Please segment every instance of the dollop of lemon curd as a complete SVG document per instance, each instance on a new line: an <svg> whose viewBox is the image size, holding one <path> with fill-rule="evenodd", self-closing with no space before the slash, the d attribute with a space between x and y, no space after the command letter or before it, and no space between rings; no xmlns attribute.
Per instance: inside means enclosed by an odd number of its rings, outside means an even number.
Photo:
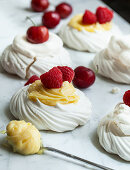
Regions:
<svg viewBox="0 0 130 170"><path fill-rule="evenodd" d="M75 89L73 85L67 81L63 82L63 84L61 88L53 89L49 89L45 88L40 80L38 80L36 81L30 85L28 91L28 95L29 99L35 102L37 101L37 99L41 102L47 105L51 106L55 106L57 103L64 104L77 103L79 99L79 96L75 93Z"/></svg>
<svg viewBox="0 0 130 170"><path fill-rule="evenodd" d="M41 142L41 137L40 132L36 129L35 125L34 127L31 123L27 123L24 121L19 121L13 120L7 125L6 129L7 135L7 139L8 143L12 146L14 152L17 152L24 155L28 155L38 153L40 152Z"/></svg>
<svg viewBox="0 0 130 170"><path fill-rule="evenodd" d="M82 23L82 20L83 14L78 14L72 18L68 24L69 26L74 28L78 30L79 31L85 30L89 32L95 32L96 30L109 31L112 27L112 23L110 22L104 23L106 24L101 24L97 22L98 23L87 25Z"/></svg>

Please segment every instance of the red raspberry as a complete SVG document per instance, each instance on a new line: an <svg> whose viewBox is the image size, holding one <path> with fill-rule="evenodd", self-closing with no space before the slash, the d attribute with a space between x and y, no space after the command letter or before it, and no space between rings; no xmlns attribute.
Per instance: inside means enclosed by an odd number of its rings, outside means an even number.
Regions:
<svg viewBox="0 0 130 170"><path fill-rule="evenodd" d="M63 82L62 77L62 73L57 67L53 67L52 69L45 73L40 76L41 80L41 81L45 87L49 89L54 88L60 88L62 86Z"/></svg>
<svg viewBox="0 0 130 170"><path fill-rule="evenodd" d="M97 19L95 14L88 10L85 10L85 12L82 19L82 23L85 24L93 24L97 22Z"/></svg>
<svg viewBox="0 0 130 170"><path fill-rule="evenodd" d="M124 103L130 107L130 90L129 90L127 91L126 91L123 97L123 99Z"/></svg>
<svg viewBox="0 0 130 170"><path fill-rule="evenodd" d="M112 11L105 7L98 7L96 11L96 13L97 19L100 24L105 24L103 23L110 22L112 20L113 16L113 11Z"/></svg>
<svg viewBox="0 0 130 170"><path fill-rule="evenodd" d="M41 80L40 79L38 76L34 75L33 76L29 78L29 79L25 84L24 86L31 84L37 80Z"/></svg>
<svg viewBox="0 0 130 170"><path fill-rule="evenodd" d="M63 81L69 81L67 82L71 83L72 79L73 81L74 75L75 74L73 69L67 66L58 66L58 69L60 69L62 73Z"/></svg>

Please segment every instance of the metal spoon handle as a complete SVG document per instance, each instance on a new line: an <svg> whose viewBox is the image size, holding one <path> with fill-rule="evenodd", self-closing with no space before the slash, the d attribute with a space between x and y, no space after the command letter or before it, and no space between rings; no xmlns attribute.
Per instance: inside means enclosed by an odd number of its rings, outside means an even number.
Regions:
<svg viewBox="0 0 130 170"><path fill-rule="evenodd" d="M49 151L56 152L70 158L81 161L94 166L104 170L115 170L110 168L109 168L99 164L89 161L79 157L65 152L51 147L45 147L43 148Z"/></svg>

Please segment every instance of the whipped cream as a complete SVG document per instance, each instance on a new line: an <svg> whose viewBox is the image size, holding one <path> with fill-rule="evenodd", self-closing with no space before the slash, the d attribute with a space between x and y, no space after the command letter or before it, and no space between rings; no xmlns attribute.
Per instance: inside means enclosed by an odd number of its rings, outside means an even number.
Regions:
<svg viewBox="0 0 130 170"><path fill-rule="evenodd" d="M98 73L102 75L103 76L110 78L115 81L118 82L123 83L130 84L130 35L126 35L128 36L120 37L119 38L114 36L113 36L110 41L107 48L104 49L97 54L94 59L93 62L95 68L95 70L98 64Z"/></svg>
<svg viewBox="0 0 130 170"><path fill-rule="evenodd" d="M107 152L116 154L120 156L123 159L127 161L130 161L130 107L124 104L118 104L115 108L113 112L104 117L99 124L97 131L99 137L99 141L101 145Z"/></svg>
<svg viewBox="0 0 130 170"><path fill-rule="evenodd" d="M49 40L43 43L39 44L33 44L29 42L26 40L26 36L21 35L17 35L14 39L13 43L6 48L3 53L1 59L1 63L4 69L8 72L14 74L16 74L22 78L28 78L35 74L39 76L44 73L50 70L52 67L60 65L65 65L70 66L72 65L69 54L68 53L63 47L63 43L61 39L56 35L53 33L49 33Z"/></svg>
<svg viewBox="0 0 130 170"><path fill-rule="evenodd" d="M112 24L112 27L110 31L97 30L94 32L89 32L85 30L79 31L78 30L73 28L68 25L64 25L60 30L59 35L62 39L65 44L69 47L73 49L75 49L81 51L98 52L102 49L106 47L112 35L117 35L121 34L120 30L119 29L116 25Z"/></svg>
<svg viewBox="0 0 130 170"><path fill-rule="evenodd" d="M78 94L80 98L78 102L76 103L67 104L63 104L57 103L56 106L49 106L42 103L37 99L37 100L38 101L34 102L28 98L28 90L29 86L25 86L16 93L12 98L10 102L10 108L11 112L17 119L24 120L28 122L30 122L34 125L40 130L50 130L58 132L62 132L72 130L78 126L80 125L84 125L89 119L91 114L91 104L89 100L84 94L84 93L77 89L76 90L77 96Z"/></svg>

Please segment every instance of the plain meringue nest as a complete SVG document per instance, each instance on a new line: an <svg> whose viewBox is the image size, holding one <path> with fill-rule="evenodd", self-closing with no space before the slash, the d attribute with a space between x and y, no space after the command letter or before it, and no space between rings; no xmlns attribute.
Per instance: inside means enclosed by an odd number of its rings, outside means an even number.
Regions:
<svg viewBox="0 0 130 170"><path fill-rule="evenodd" d="M98 73L105 77L109 78L117 82L121 83L130 84L130 35L126 35L128 36L121 37L117 37L113 36L110 41L107 47L99 52L100 53L97 53L93 61L93 64L95 68L96 69L98 65Z"/></svg>
<svg viewBox="0 0 130 170"><path fill-rule="evenodd" d="M98 126L97 133L98 133L99 141L101 145L107 152L119 155L121 158L127 161L130 161L130 107L124 104L119 104L115 107L114 111L104 117L101 121Z"/></svg>

